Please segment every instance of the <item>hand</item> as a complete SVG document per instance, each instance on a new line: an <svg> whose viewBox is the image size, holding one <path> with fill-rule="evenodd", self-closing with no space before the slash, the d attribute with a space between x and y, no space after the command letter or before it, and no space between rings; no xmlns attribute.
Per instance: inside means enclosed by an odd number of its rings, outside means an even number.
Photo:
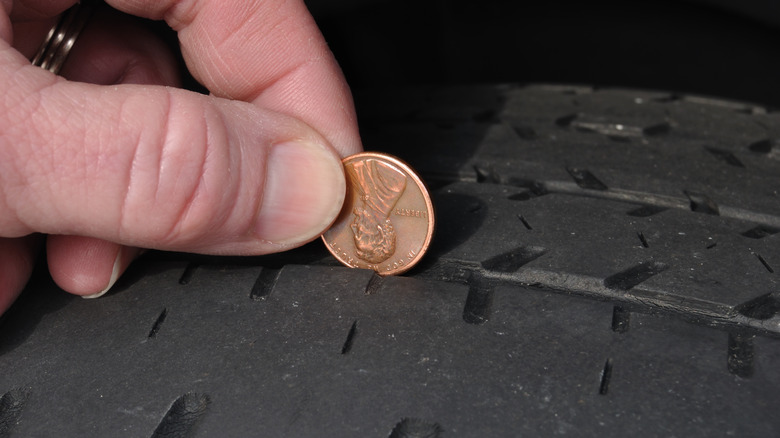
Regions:
<svg viewBox="0 0 780 438"><path fill-rule="evenodd" d="M52 278L65 290L80 295L100 294L109 288L142 247L216 254L261 254L288 249L314 239L326 229L338 214L346 192L340 157L358 152L361 148L350 92L331 53L301 0L107 0L112 7L129 14L164 21L176 31L188 70L211 92L207 96L179 89L175 59L157 37L124 15L103 7L90 21L74 47L59 77L28 63L56 17L75 0L7 0L0 3L0 167L0 312L6 309L27 282L38 245L35 233L46 233L47 259Z"/></svg>

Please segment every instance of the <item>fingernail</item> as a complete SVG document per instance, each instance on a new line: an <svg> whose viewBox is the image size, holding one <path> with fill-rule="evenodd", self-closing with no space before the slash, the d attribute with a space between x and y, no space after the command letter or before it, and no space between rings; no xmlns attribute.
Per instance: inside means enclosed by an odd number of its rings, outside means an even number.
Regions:
<svg viewBox="0 0 780 438"><path fill-rule="evenodd" d="M90 299L99 298L107 293L111 289L118 279L120 274L121 264L121 259L122 251L120 250L117 255L115 261L113 265L111 276L107 285L106 288L99 292L91 295L85 295L81 298Z"/></svg>
<svg viewBox="0 0 780 438"><path fill-rule="evenodd" d="M318 236L334 221L340 210L344 200L346 187L343 167L337 155L324 146L305 141L276 144L270 152L266 170L266 180L261 208L258 217L258 234L261 239L280 245L291 245L306 242Z"/></svg>

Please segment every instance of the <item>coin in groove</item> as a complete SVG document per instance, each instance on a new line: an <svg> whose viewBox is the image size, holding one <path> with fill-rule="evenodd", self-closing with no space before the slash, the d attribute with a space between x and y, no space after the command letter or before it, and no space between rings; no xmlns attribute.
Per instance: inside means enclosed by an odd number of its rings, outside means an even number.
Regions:
<svg viewBox="0 0 780 438"><path fill-rule="evenodd" d="M343 159L347 183L347 191L343 209L330 229L323 234L322 238L329 251L344 265L356 268L372 269L380 275L393 275L406 272L420 260L430 245L434 228L434 214L431 199L422 181L406 163L390 155L372 152L363 152Z"/></svg>

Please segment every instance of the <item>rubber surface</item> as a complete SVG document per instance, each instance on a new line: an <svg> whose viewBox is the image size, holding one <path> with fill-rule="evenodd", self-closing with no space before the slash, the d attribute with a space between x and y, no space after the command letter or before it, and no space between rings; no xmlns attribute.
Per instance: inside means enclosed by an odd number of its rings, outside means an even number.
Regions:
<svg viewBox="0 0 780 438"><path fill-rule="evenodd" d="M417 168L432 188L440 228L424 261L404 277L383 277L337 265L319 242L285 254L254 258L214 258L150 252L137 262L107 297L87 301L60 292L42 272L1 322L0 341L0 436L147 436L164 437L239 436L363 436L395 437L559 435L640 436L775 436L780 428L775 406L780 385L780 290L776 272L780 267L780 145L780 117L761 107L717 100L649 92L553 86L494 86L357 93L365 144L398 155Z"/></svg>

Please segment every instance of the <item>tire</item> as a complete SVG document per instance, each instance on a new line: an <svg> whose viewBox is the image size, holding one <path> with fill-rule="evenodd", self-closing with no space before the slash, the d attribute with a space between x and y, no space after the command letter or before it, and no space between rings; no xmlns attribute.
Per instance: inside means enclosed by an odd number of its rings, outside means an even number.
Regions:
<svg viewBox="0 0 780 438"><path fill-rule="evenodd" d="M138 260L110 294L97 300L85 300L60 292L42 268L3 320L0 336L0 436L125 436L129 437L278 436L398 437L558 435L641 436L776 436L780 430L775 404L780 387L780 286L776 270L780 270L780 116L761 107L713 99L653 92L562 86L489 86L363 92L356 95L366 146L398 155L417 168L430 185L438 215L438 232L423 263L402 277L386 277L337 265L319 241L285 254L251 258L224 258L150 252Z"/></svg>

